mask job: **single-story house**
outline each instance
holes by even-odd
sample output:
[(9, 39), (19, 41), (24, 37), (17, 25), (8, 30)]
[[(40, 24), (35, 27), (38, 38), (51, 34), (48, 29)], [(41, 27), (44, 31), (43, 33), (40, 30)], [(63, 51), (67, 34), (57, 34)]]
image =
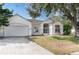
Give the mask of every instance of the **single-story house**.
[(4, 30), (4, 36), (26, 36), (39, 35), (62, 35), (63, 33), (63, 24), (61, 20), (59, 21), (60, 20), (56, 20), (56, 18), (48, 18), (47, 20), (43, 21), (38, 20), (34, 19), (27, 19), (17, 14), (16, 14), (10, 18), (9, 19), (9, 26), (5, 27), (4, 28), (3, 32)]

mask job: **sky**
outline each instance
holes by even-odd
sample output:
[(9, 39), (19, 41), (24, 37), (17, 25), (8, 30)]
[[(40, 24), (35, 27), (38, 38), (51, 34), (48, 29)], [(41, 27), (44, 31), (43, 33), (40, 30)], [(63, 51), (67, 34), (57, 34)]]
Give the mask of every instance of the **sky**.
[[(3, 7), (3, 8), (7, 8), (11, 10), (13, 10), (13, 14), (18, 14), (22, 16), (27, 19), (31, 19), (31, 18), (27, 10), (26, 9), (28, 6), (28, 4), (20, 3), (5, 3)], [(47, 18), (42, 12), (42, 15), (36, 19), (42, 20), (46, 20)]]

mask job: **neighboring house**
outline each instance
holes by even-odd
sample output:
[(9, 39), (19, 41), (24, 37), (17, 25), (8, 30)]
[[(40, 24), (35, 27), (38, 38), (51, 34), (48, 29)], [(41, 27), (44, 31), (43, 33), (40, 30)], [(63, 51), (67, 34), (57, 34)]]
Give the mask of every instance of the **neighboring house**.
[(6, 27), (4, 27), (4, 36), (25, 36), (38, 35), (62, 35), (63, 33), (63, 24), (61, 20), (60, 21), (55, 19), (58, 19), (56, 18), (49, 18), (49, 19), (44, 21), (36, 20), (36, 19), (34, 20), (30, 19), (26, 19), (21, 16), (17, 14), (13, 16), (9, 19), (9, 21), (10, 25)]

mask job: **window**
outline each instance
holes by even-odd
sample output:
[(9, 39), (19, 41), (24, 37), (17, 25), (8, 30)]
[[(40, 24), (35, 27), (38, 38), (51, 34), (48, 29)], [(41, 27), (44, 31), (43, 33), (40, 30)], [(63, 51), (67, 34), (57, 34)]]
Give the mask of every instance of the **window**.
[(38, 32), (38, 28), (36, 27), (34, 27), (34, 31), (35, 33)]
[(55, 33), (60, 33), (60, 25), (55, 25)]

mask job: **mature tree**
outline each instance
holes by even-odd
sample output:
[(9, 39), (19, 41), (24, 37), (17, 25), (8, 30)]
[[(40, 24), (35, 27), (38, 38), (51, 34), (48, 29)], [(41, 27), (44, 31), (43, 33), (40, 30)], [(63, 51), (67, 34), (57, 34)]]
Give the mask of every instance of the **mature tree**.
[(3, 6), (5, 4), (0, 4), (0, 27), (3, 26), (8, 26), (9, 24), (8, 18), (12, 16), (12, 11), (11, 11), (8, 9), (4, 9)]
[[(78, 17), (77, 12), (78, 10), (77, 9), (79, 6), (79, 4), (75, 3), (47, 3), (43, 4), (39, 4), (40, 7), (41, 5), (40, 9), (45, 11), (48, 17), (49, 15), (52, 11), (53, 9), (54, 13), (58, 10), (59, 10), (63, 13), (63, 17), (64, 16), (73, 23), (73, 24), (75, 28), (75, 36), (78, 36), (77, 32), (78, 34), (79, 32), (79, 22), (77, 20), (77, 15)], [(78, 26), (77, 27), (77, 25), (78, 25)]]
[(38, 4), (29, 4), (29, 7), (27, 9), (29, 13), (29, 14), (32, 18), (33, 19), (39, 17), (41, 14), (41, 12)]

